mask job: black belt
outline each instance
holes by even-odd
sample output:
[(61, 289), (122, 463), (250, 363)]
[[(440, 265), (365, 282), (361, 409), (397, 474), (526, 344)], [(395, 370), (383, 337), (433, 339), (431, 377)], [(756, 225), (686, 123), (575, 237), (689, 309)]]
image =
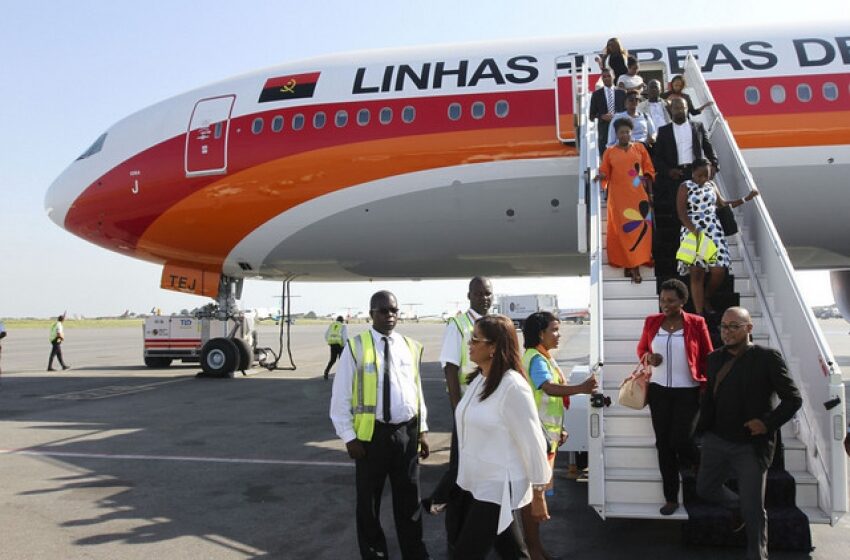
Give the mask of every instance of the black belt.
[(399, 423), (387, 423), (380, 420), (376, 419), (376, 426), (381, 426), (393, 431), (398, 429), (409, 425), (417, 421), (417, 417), (414, 417), (409, 420)]

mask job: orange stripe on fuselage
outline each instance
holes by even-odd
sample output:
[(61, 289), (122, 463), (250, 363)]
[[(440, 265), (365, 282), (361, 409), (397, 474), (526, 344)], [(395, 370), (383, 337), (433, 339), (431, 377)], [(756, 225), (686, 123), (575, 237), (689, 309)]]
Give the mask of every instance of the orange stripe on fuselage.
[(767, 148), (830, 145), (850, 145), (850, 128), (846, 125), (850, 119), (850, 112), (846, 111), (828, 112), (737, 116), (726, 118), (740, 148)]
[(297, 205), (344, 188), (402, 174), (466, 164), (519, 159), (562, 157), (575, 154), (575, 149), (566, 147), (554, 140), (553, 126), (445, 133), (372, 141), (327, 148), (270, 161), (223, 178), (186, 197), (168, 209), (148, 227), (138, 243), (137, 250), (164, 256), (167, 260), (179, 260), (221, 268), (224, 259), (236, 244), (262, 224)]

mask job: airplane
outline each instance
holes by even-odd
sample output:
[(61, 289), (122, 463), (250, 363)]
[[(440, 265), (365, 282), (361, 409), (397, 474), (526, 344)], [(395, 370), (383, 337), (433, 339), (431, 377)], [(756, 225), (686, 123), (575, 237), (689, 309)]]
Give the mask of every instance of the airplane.
[[(560, 123), (573, 121), (568, 54), (595, 52), (608, 38), (589, 36), (384, 50), (317, 57), (245, 74), (175, 96), (131, 115), (111, 126), (51, 184), (44, 203), (50, 220), (87, 241), (125, 255), (161, 264), (163, 288), (219, 298), (243, 278), (322, 280), (403, 279), (587, 274), (588, 258), (577, 249), (577, 148), (557, 137)], [(645, 69), (655, 69), (665, 82), (680, 72), (687, 53), (694, 53), (747, 161), (797, 270), (829, 268), (836, 301), (847, 318), (850, 312), (850, 197), (845, 192), (850, 174), (850, 27), (846, 22), (807, 28), (801, 26), (619, 35)]]

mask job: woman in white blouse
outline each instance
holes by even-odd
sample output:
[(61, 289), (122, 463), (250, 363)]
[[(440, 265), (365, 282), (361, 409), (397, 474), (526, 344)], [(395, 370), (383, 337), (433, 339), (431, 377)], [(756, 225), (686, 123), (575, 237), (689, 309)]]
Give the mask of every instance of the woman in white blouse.
[(529, 558), (520, 527), (515, 517), (518, 510), (531, 502), (533, 518), (543, 522), (549, 518), (544, 495), (545, 488), (551, 478), (551, 470), (547, 462), (545, 441), (529, 384), (521, 371), (521, 361), (515, 328), (511, 320), (502, 315), (488, 315), (476, 321), (470, 343), (470, 359), (479, 366), (471, 375), (469, 385), (455, 412), (459, 447), (459, 466), (457, 484), (463, 491), (460, 509), (461, 522), (456, 533), (449, 535), (449, 547), (455, 559), (472, 560), (485, 558), (493, 547), (504, 560)]
[(699, 461), (699, 454), (693, 439), (697, 413), (699, 409), (700, 387), (705, 383), (706, 359), (713, 348), (706, 322), (701, 316), (684, 312), (683, 308), (689, 297), (687, 286), (677, 279), (668, 279), (660, 285), (659, 303), (662, 313), (650, 315), (646, 318), (642, 335), (637, 348), (638, 357), (648, 356), (648, 361), (654, 368), (647, 396), (655, 437), (665, 502), (659, 511), (663, 515), (671, 515), (678, 509), (679, 473), (682, 467), (696, 468)]

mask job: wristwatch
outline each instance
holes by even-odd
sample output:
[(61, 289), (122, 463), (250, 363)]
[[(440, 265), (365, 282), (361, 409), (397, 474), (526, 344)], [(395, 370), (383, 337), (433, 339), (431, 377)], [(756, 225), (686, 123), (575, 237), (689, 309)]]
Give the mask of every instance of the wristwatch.
[(544, 492), (546, 489), (547, 485), (546, 484), (542, 484), (538, 485), (534, 484), (532, 486), (533, 491), (540, 492)]

